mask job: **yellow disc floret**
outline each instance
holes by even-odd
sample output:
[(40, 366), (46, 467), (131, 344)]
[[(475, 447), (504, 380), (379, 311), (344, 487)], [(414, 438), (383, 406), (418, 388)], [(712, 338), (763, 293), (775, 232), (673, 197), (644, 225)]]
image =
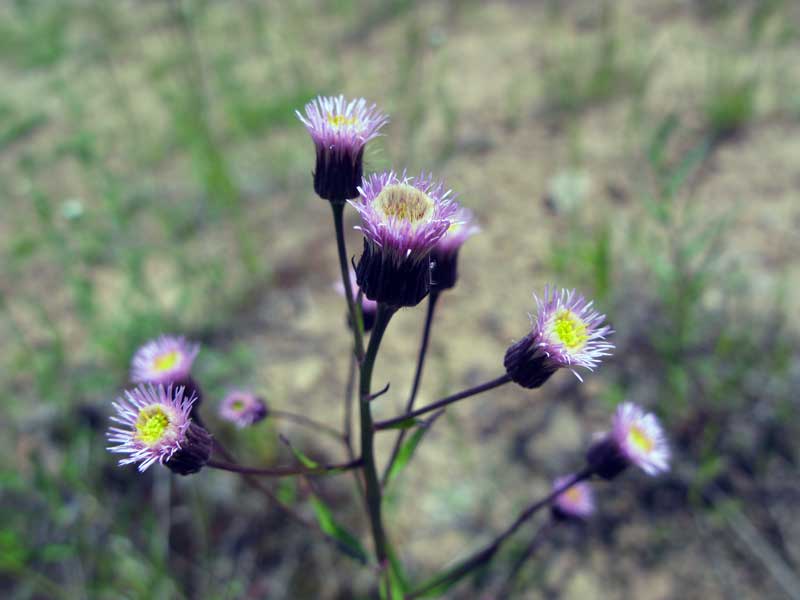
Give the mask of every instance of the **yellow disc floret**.
[(150, 447), (163, 439), (165, 433), (172, 423), (169, 415), (162, 405), (152, 405), (142, 409), (139, 413), (136, 424), (136, 438)]
[(414, 187), (404, 183), (386, 185), (373, 202), (373, 208), (384, 222), (395, 220), (407, 222), (413, 225), (419, 224), (430, 220), (434, 212), (434, 202), (428, 195)]
[(588, 339), (587, 327), (583, 320), (569, 310), (563, 309), (555, 318), (552, 328), (553, 332), (563, 346), (572, 351), (576, 351), (582, 349)]
[(643, 453), (647, 454), (653, 450), (655, 445), (653, 440), (640, 428), (636, 426), (632, 426), (629, 431), (628, 436), (629, 442), (637, 449)]
[(328, 113), (327, 117), (329, 124), (335, 128), (354, 127), (358, 125), (359, 121), (357, 117), (353, 116), (349, 116), (338, 114)]
[(153, 367), (156, 371), (161, 372), (167, 371), (175, 367), (181, 358), (181, 354), (177, 349), (157, 356), (153, 359)]

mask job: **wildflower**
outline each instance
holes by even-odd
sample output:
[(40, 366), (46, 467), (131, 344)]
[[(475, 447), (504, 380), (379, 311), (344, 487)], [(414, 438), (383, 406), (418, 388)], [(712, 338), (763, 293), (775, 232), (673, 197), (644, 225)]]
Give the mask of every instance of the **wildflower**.
[(158, 338), (148, 342), (137, 350), (132, 360), (131, 379), (134, 383), (142, 383), (167, 384), (186, 381), (189, 377), (193, 362), (199, 351), (199, 345), (189, 342), (183, 337), (167, 335), (163, 335)]
[(600, 436), (590, 448), (586, 458), (597, 475), (607, 479), (612, 479), (630, 465), (640, 468), (650, 476), (669, 471), (670, 450), (663, 430), (655, 415), (646, 412), (636, 404), (627, 402), (619, 405), (614, 415), (611, 432)]
[(357, 282), (368, 299), (395, 307), (416, 305), (428, 294), (430, 287), (431, 252), (436, 243), (443, 237), (452, 223), (452, 218), (458, 207), (450, 190), (446, 190), (443, 184), (423, 174), (418, 177), (399, 177), (392, 171), (364, 179), (359, 199), (350, 202), (359, 213), (362, 221), (360, 228), (364, 235), (364, 250), (356, 269)]
[(446, 233), (435, 245), (432, 253), (433, 269), (431, 290), (440, 291), (453, 288), (457, 280), (457, 265), (460, 248), (467, 239), (480, 231), (480, 227), (474, 222), (474, 215), (469, 209), (462, 207), (453, 215), (453, 219)]
[(537, 317), (532, 322), (532, 331), (507, 349), (504, 362), (507, 371), (512, 380), (526, 388), (540, 387), (558, 368), (568, 368), (581, 380), (580, 376), (575, 370), (575, 366), (592, 370), (598, 365), (602, 357), (608, 355), (613, 346), (604, 340), (613, 331), (603, 324), (605, 316), (592, 309), (592, 303), (574, 291), (563, 289), (559, 292), (546, 286), (543, 299), (534, 296), (537, 303)]
[[(377, 310), (377, 303), (369, 299), (361, 292), (361, 305), (362, 323), (365, 331), (370, 331), (373, 327)], [(351, 283), (351, 288), (357, 299), (360, 289), (356, 281), (355, 273), (351, 270), (349, 274)], [(345, 290), (342, 281), (338, 280), (334, 285), (334, 288), (340, 295), (345, 296)], [(350, 318), (348, 313), (348, 325), (353, 326), (350, 322)]]
[[(595, 506), (593, 490), (588, 482), (583, 481), (575, 484), (562, 493), (553, 501), (552, 510), (553, 516), (559, 519), (565, 520), (572, 519), (584, 519), (590, 516), (595, 510)], [(571, 476), (565, 476), (556, 479), (553, 484), (553, 491), (563, 486), (571, 480)]]
[(230, 392), (223, 400), (220, 406), (219, 413), (222, 418), (233, 423), (241, 428), (250, 426), (264, 419), (268, 413), (267, 407), (263, 399), (248, 391), (235, 390)]
[(195, 398), (186, 396), (184, 387), (140, 385), (136, 388), (124, 392), (124, 397), (119, 398), (113, 404), (117, 414), (110, 419), (123, 427), (111, 426), (107, 434), (108, 441), (118, 444), (108, 448), (111, 452), (130, 455), (118, 461), (120, 466), (139, 462), (138, 469), (141, 473), (157, 461), (174, 471), (184, 475), (196, 472), (207, 462), (211, 452), (212, 443), (210, 435), (201, 427), (192, 422), (190, 415)]
[(316, 165), (314, 173), (314, 190), (321, 198), (338, 203), (358, 197), (358, 186), (361, 182), (363, 170), (363, 154), (366, 143), (379, 135), (379, 131), (388, 121), (388, 117), (376, 108), (375, 104), (368, 106), (364, 98), (348, 101), (341, 95), (337, 97), (318, 97), (305, 106), (305, 116), (296, 110), (298, 117), (306, 127), (311, 136), (316, 148)]

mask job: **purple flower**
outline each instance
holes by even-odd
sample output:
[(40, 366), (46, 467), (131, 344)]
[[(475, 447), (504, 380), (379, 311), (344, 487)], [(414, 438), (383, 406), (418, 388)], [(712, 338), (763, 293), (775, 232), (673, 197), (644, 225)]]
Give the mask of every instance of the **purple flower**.
[[(364, 330), (369, 332), (374, 324), (377, 311), (377, 303), (367, 297), (362, 292), (361, 297), (361, 307)], [(349, 273), (352, 291), (356, 299), (360, 290), (357, 283), (355, 274), (351, 269)], [(345, 297), (345, 290), (344, 285), (341, 280), (337, 280), (334, 284), (334, 288), (341, 296)], [(348, 316), (348, 325), (349, 323), (349, 314)]]
[(199, 351), (199, 345), (187, 341), (184, 337), (163, 335), (158, 338), (150, 341), (137, 350), (132, 360), (131, 379), (134, 383), (168, 384), (178, 382), (187, 382), (193, 362)]
[(186, 445), (191, 420), (189, 416), (194, 399), (185, 397), (183, 387), (141, 385), (134, 389), (124, 392), (124, 396), (112, 403), (118, 415), (110, 417), (112, 421), (123, 427), (111, 426), (106, 436), (110, 442), (118, 444), (108, 448), (111, 452), (130, 455), (118, 461), (120, 466), (139, 462), (138, 470), (143, 472), (155, 462), (166, 463)]
[(520, 341), (512, 345), (506, 353), (505, 366), (512, 379), (524, 387), (532, 388), (540, 386), (559, 368), (568, 368), (582, 381), (574, 367), (582, 367), (592, 371), (599, 363), (602, 357), (609, 355), (613, 346), (604, 339), (612, 332), (610, 327), (603, 324), (605, 316), (592, 309), (592, 303), (574, 291), (563, 289), (559, 292), (546, 286), (543, 299), (534, 295), (537, 305), (537, 316), (532, 322), (532, 331)]
[(268, 410), (264, 401), (259, 397), (252, 393), (247, 391), (236, 390), (229, 392), (220, 405), (219, 413), (222, 418), (233, 423), (241, 428), (250, 426), (264, 419), (268, 415)]
[(640, 406), (627, 402), (618, 406), (614, 415), (611, 435), (619, 450), (628, 462), (640, 468), (649, 475), (656, 475), (669, 470), (670, 452), (667, 440), (663, 430), (657, 418), (652, 413), (646, 413)]
[(438, 291), (453, 288), (457, 280), (457, 267), (459, 250), (467, 239), (480, 231), (480, 227), (476, 224), (472, 211), (462, 206), (455, 213), (452, 218), (452, 222), (444, 236), (436, 243), (432, 252), (432, 259), (434, 265), (431, 288)]
[(314, 191), (322, 198), (334, 202), (343, 202), (358, 196), (358, 186), (362, 177), (364, 147), (368, 141), (378, 136), (380, 130), (388, 121), (388, 117), (376, 108), (375, 104), (369, 106), (363, 98), (348, 101), (341, 95), (337, 97), (318, 97), (305, 106), (305, 115), (295, 112), (309, 132), (316, 147), (316, 165), (314, 175)]
[[(578, 482), (556, 497), (553, 503), (553, 511), (556, 516), (563, 518), (572, 518), (585, 519), (595, 512), (595, 504), (593, 491), (589, 483), (585, 482)], [(571, 478), (571, 476), (565, 476), (556, 479), (553, 484), (554, 491), (567, 483)]]
[(361, 230), (364, 235), (364, 251), (356, 269), (358, 284), (369, 299), (395, 306), (414, 306), (422, 300), (430, 289), (430, 255), (435, 245), (447, 232), (459, 207), (452, 194), (443, 184), (423, 174), (418, 177), (399, 177), (392, 171), (364, 178), (359, 199), (350, 202), (361, 215)]

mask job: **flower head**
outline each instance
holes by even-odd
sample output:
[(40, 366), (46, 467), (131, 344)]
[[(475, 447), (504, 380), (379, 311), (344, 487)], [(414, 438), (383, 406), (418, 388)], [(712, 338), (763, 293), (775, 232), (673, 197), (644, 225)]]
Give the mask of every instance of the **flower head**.
[(158, 338), (148, 342), (137, 350), (132, 360), (131, 379), (134, 383), (142, 383), (167, 384), (179, 382), (183, 383), (188, 379), (193, 362), (199, 351), (199, 345), (188, 341), (182, 336), (163, 335)]
[(186, 445), (188, 432), (191, 422), (190, 413), (194, 398), (185, 397), (183, 387), (142, 385), (138, 387), (124, 392), (124, 397), (120, 397), (113, 404), (117, 414), (111, 417), (112, 421), (122, 427), (112, 426), (108, 429), (107, 437), (110, 442), (118, 444), (107, 449), (112, 452), (130, 455), (118, 461), (120, 466), (139, 462), (138, 470), (143, 472), (155, 462), (166, 463)]
[(667, 440), (663, 430), (657, 418), (652, 413), (646, 413), (640, 406), (627, 402), (618, 406), (614, 415), (611, 435), (622, 455), (626, 458), (628, 462), (640, 468), (649, 475), (656, 475), (669, 470), (670, 452)]
[(473, 212), (466, 207), (460, 207), (454, 214), (450, 225), (444, 236), (436, 243), (432, 252), (432, 259), (434, 264), (431, 289), (442, 291), (454, 287), (457, 280), (457, 267), (459, 250), (467, 239), (480, 231), (480, 227), (476, 224)]
[(359, 191), (361, 197), (351, 203), (361, 215), (361, 230), (364, 235), (364, 252), (356, 270), (358, 284), (369, 299), (397, 306), (415, 306), (430, 290), (430, 255), (435, 245), (446, 233), (458, 208), (451, 191), (445, 188), (443, 183), (423, 174), (418, 177), (399, 176), (391, 171), (365, 178)]
[(334, 202), (343, 202), (358, 196), (357, 188), (361, 180), (363, 169), (363, 154), (366, 143), (379, 135), (379, 131), (388, 121), (388, 117), (379, 110), (375, 104), (370, 105), (362, 98), (349, 101), (342, 95), (336, 97), (317, 97), (305, 106), (305, 114), (295, 111), (298, 117), (308, 130), (315, 145), (317, 161), (314, 176), (314, 185), (316, 193), (322, 198)]
[[(377, 302), (367, 298), (365, 294), (361, 293), (361, 308), (364, 331), (370, 331), (374, 323), (377, 311)], [(350, 269), (349, 273), (352, 291), (357, 299), (360, 289), (358, 286), (355, 273)], [(334, 283), (334, 288), (343, 298), (346, 294), (344, 285), (340, 279)], [(348, 314), (348, 325), (349, 323), (349, 316)]]
[(613, 345), (607, 342), (605, 337), (613, 332), (610, 327), (603, 324), (605, 316), (592, 309), (592, 303), (574, 291), (563, 289), (559, 292), (546, 286), (543, 298), (534, 295), (537, 305), (537, 315), (532, 324), (532, 331), (520, 341), (510, 347), (506, 354), (505, 365), (512, 379), (525, 387), (539, 387), (559, 368), (568, 368), (580, 379), (575, 367), (582, 367), (592, 371), (599, 363), (602, 357), (609, 355)]
[(222, 418), (233, 423), (242, 428), (252, 425), (264, 419), (268, 413), (267, 407), (263, 399), (248, 391), (236, 390), (230, 392), (223, 400), (220, 406), (219, 413)]
[[(557, 517), (566, 518), (574, 518), (583, 519), (589, 517), (595, 510), (595, 506), (593, 490), (588, 482), (583, 481), (575, 484), (559, 495), (553, 502), (553, 512)], [(564, 476), (556, 479), (553, 484), (554, 491), (560, 488), (569, 482), (573, 478), (570, 476)]]

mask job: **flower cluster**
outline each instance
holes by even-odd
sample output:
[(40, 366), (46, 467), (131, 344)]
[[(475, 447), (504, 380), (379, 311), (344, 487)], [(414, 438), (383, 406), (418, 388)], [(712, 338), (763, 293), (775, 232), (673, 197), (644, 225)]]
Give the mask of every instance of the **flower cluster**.
[[(323, 466), (293, 451), (301, 466), (253, 467), (240, 465), (206, 429), (198, 409), (202, 394), (190, 371), (201, 347), (183, 337), (164, 335), (143, 345), (133, 356), (130, 375), (134, 385), (112, 403), (115, 413), (107, 435), (111, 452), (121, 454), (120, 465), (137, 464), (140, 472), (158, 462), (181, 476), (194, 473), (207, 466), (250, 476), (332, 475), (355, 467), (363, 472), (355, 478), (364, 497), (375, 548), (375, 564), (385, 565), (388, 581), (392, 581), (393, 554), (384, 531), (382, 509), (383, 488), (392, 479), (398, 456), (407, 463), (411, 456), (403, 453), (402, 439), (408, 428), (432, 426), (437, 415), (454, 403), (512, 382), (528, 389), (541, 387), (559, 369), (568, 369), (581, 381), (578, 369), (594, 370), (614, 347), (607, 339), (613, 331), (590, 301), (575, 291), (547, 286), (542, 296), (535, 296), (536, 313), (526, 334), (507, 348), (500, 376), (417, 409), (413, 406), (421, 378), (436, 301), (440, 293), (457, 286), (459, 253), (465, 241), (481, 230), (472, 211), (459, 205), (454, 192), (431, 174), (412, 176), (392, 170), (363, 177), (363, 156), (366, 144), (379, 134), (389, 119), (374, 105), (341, 97), (318, 97), (297, 114), (309, 132), (316, 148), (315, 193), (332, 204), (342, 282), (336, 286), (347, 299), (353, 343), (343, 431), (302, 414), (268, 408), (262, 397), (241, 388), (228, 393), (220, 403), (217, 416), (243, 429), (266, 419), (285, 420), (334, 436), (348, 451), (350, 462)], [(656, 417), (628, 401), (617, 408), (609, 430), (597, 436), (586, 452), (584, 468), (554, 481), (549, 495), (528, 507), (507, 531), (469, 561), (445, 574), (463, 574), (495, 555), (501, 543), (538, 510), (549, 505), (554, 521), (577, 521), (589, 518), (596, 510), (591, 478), (611, 480), (632, 465), (652, 476), (669, 470), (670, 450), (663, 430)], [(398, 308), (416, 306), (428, 295), (429, 299), (426, 322), (406, 413), (384, 421), (374, 421), (370, 402), (388, 390), (375, 393), (371, 379), (378, 350), (390, 319)], [(348, 202), (359, 216), (364, 248), (353, 271), (349, 271), (342, 216)], [(374, 436), (381, 431), (401, 428), (381, 482), (376, 467)], [(359, 457), (355, 457), (351, 439), (353, 402), (357, 397), (360, 422)], [(352, 540), (352, 536), (337, 532), (336, 541)], [(222, 455), (225, 461), (212, 460), (212, 451)], [(427, 588), (412, 591), (413, 597), (421, 597)], [(370, 332), (369, 344), (364, 345), (363, 331)], [(364, 328), (358, 326), (359, 305)], [(423, 414), (434, 414), (430, 419), (416, 419)]]

